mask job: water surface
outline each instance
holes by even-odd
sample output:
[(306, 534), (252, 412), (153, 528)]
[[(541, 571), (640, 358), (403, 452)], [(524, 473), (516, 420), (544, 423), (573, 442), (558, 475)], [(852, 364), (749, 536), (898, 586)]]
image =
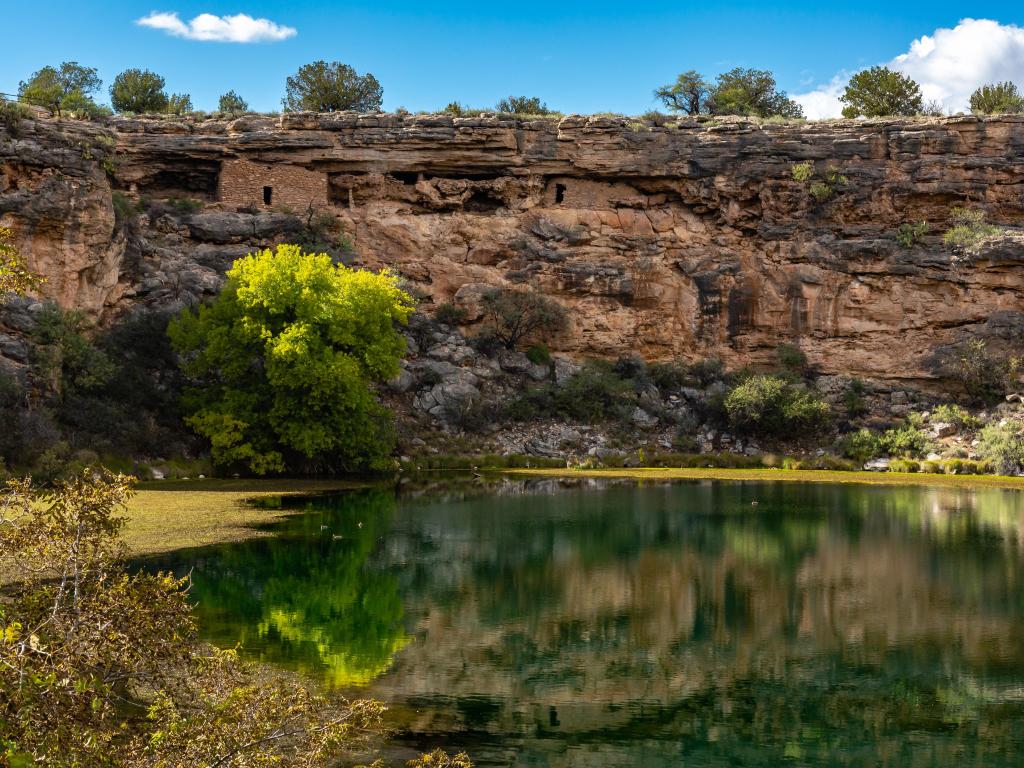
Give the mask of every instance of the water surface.
[(768, 483), (694, 482), (640, 486), (546, 481), (506, 481), (486, 491), (419, 494), (363, 491), (302, 502), (307, 512), (276, 525), (273, 537), (179, 552), (157, 564), (192, 571), (201, 629), (212, 641), (306, 673), (348, 693), (379, 698), (391, 704), (397, 757), (437, 746), (467, 750), (478, 765), (537, 766), (1021, 766), (1024, 752), (1024, 494), (1009, 490)]

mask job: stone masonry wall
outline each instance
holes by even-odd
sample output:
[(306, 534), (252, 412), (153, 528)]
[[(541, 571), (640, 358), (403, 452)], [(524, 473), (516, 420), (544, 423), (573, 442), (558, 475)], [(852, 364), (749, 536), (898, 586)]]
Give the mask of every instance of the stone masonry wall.
[(230, 159), (222, 164), (218, 182), (217, 201), (228, 207), (252, 207), (256, 209), (268, 209), (287, 207), (301, 213), (310, 206), (321, 207), (327, 204), (327, 179), (326, 174), (294, 165), (281, 163), (275, 164), (253, 162), (242, 159)]

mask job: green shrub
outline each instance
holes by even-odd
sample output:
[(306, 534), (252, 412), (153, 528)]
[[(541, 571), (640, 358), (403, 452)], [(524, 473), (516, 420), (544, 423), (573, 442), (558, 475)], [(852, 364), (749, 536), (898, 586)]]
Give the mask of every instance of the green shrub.
[(920, 469), (920, 464), (916, 461), (908, 459), (895, 459), (889, 463), (889, 472), (908, 473), (917, 473)]
[(200, 200), (186, 197), (182, 198), (172, 197), (167, 200), (167, 204), (175, 210), (183, 214), (193, 214), (203, 209), (204, 203)]
[(551, 383), (540, 385), (529, 390), (511, 403), (508, 408), (509, 417), (519, 420), (529, 420), (546, 417), (556, 417), (584, 421), (624, 420), (630, 416), (636, 404), (634, 383), (616, 373), (612, 365), (606, 361), (591, 360), (584, 363), (580, 370), (561, 386)]
[(991, 464), (993, 471), (1000, 475), (1016, 475), (1024, 470), (1024, 438), (1019, 425), (1009, 423), (989, 425), (980, 431), (979, 438), (978, 453)]
[(665, 362), (653, 363), (648, 366), (648, 373), (651, 379), (658, 388), (663, 391), (672, 391), (677, 390), (685, 386), (690, 376), (690, 367), (681, 361), (669, 361)]
[(964, 391), (974, 402), (990, 405), (1002, 400), (1006, 392), (1015, 384), (1020, 366), (1020, 360), (1013, 358), (999, 359), (989, 354), (986, 342), (980, 339), (972, 339), (945, 362), (945, 374), (960, 384)]
[(856, 461), (862, 464), (880, 455), (882, 447), (879, 437), (869, 429), (863, 428), (844, 437), (840, 444), (843, 456)]
[(740, 434), (763, 434), (781, 437), (794, 437), (825, 426), (829, 420), (829, 406), (815, 394), (804, 387), (795, 385), (777, 376), (759, 375), (747, 379), (730, 390), (724, 401), (724, 406), (731, 427)]
[(227, 93), (223, 94), (219, 97), (218, 106), (219, 111), (226, 114), (233, 115), (245, 113), (249, 108), (247, 102), (233, 90), (229, 90)]
[(931, 414), (931, 422), (943, 422), (951, 424), (961, 430), (973, 430), (978, 428), (981, 424), (981, 420), (973, 416), (964, 408), (955, 404), (940, 404), (934, 408)]
[(901, 427), (887, 430), (880, 439), (880, 446), (890, 457), (917, 457), (923, 455), (928, 449), (930, 444), (927, 434), (917, 426), (908, 424)]
[(778, 344), (776, 351), (777, 360), (782, 371), (797, 377), (801, 376), (806, 372), (808, 365), (807, 355), (800, 348), (795, 345), (787, 343)]
[(920, 464), (922, 474), (923, 473), (934, 474), (942, 473), (942, 466), (940, 463), (932, 461), (925, 461)]
[(115, 111), (122, 113), (164, 113), (168, 105), (168, 97), (164, 89), (165, 81), (163, 77), (150, 71), (132, 68), (118, 74), (110, 90), (111, 103)]
[(129, 221), (139, 212), (140, 208), (137, 204), (124, 194), (115, 190), (112, 194), (112, 203), (115, 215), (115, 222), (122, 223)]
[(810, 180), (814, 175), (814, 167), (812, 163), (808, 162), (804, 162), (793, 165), (791, 171), (793, 179), (798, 182), (804, 183)]
[(927, 234), (929, 227), (928, 222), (923, 220), (912, 223), (904, 223), (900, 225), (896, 232), (895, 238), (899, 245), (905, 248), (910, 248)]
[(466, 322), (468, 315), (466, 308), (451, 302), (442, 302), (436, 309), (434, 315), (435, 319), (440, 323), (452, 326), (459, 326)]
[(722, 380), (724, 376), (724, 364), (720, 359), (714, 358), (707, 358), (694, 362), (690, 367), (690, 372), (700, 387), (706, 387), (716, 381)]
[(843, 404), (848, 416), (854, 418), (864, 415), (868, 411), (864, 396), (865, 389), (863, 382), (859, 379), (855, 378), (849, 382), (843, 394)]
[(0, 124), (12, 138), (17, 138), (21, 136), (22, 121), (31, 116), (31, 111), (26, 107), (19, 103), (6, 101), (0, 98)]
[(527, 350), (526, 355), (531, 362), (537, 365), (550, 365), (552, 360), (550, 351), (546, 344), (541, 342), (533, 345)]
[(959, 250), (970, 250), (974, 248), (987, 238), (999, 233), (1001, 229), (986, 222), (984, 212), (977, 210), (960, 207), (955, 207), (951, 210), (950, 221), (951, 226), (943, 236), (943, 242), (949, 247)]

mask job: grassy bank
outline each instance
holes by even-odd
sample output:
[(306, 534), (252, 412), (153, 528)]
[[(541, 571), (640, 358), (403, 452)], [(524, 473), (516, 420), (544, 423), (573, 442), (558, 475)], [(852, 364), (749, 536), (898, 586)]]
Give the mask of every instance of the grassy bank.
[(504, 472), (519, 476), (531, 476), (649, 480), (695, 480), (768, 481), (865, 484), (874, 485), (906, 485), (975, 488), (992, 487), (1024, 490), (1024, 478), (987, 475), (955, 475), (911, 473), (850, 471), (762, 469), (694, 468), (672, 469), (668, 468), (548, 469), (511, 469)]
[(146, 555), (262, 535), (253, 527), (271, 522), (285, 515), (287, 511), (250, 504), (251, 500), (365, 487), (367, 483), (339, 480), (206, 480), (142, 482), (128, 507), (128, 522), (123, 534), (134, 555)]

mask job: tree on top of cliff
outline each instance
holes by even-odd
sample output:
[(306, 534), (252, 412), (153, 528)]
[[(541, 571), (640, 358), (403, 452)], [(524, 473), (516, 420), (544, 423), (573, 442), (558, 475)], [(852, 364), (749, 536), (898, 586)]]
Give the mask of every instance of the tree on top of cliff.
[(247, 112), (249, 108), (248, 103), (238, 94), (233, 89), (222, 95), (219, 98), (218, 108), (220, 112), (230, 114), (241, 114)]
[(381, 111), (383, 88), (372, 74), (359, 75), (352, 66), (335, 61), (330, 63), (319, 60), (300, 67), (296, 74), (287, 78), (285, 95), (281, 102), (285, 111), (302, 111), (323, 112), (346, 111), (368, 112)]
[(47, 108), (59, 116), (65, 113), (82, 113), (90, 117), (102, 111), (90, 95), (100, 89), (102, 83), (95, 68), (86, 67), (74, 62), (63, 62), (59, 68), (46, 66), (32, 74), (28, 80), (20, 82), (18, 91), (19, 99), (30, 104)]
[(706, 104), (709, 93), (710, 86), (700, 73), (694, 70), (690, 70), (679, 75), (675, 84), (659, 87), (654, 93), (655, 97), (662, 101), (668, 109), (677, 112), (683, 112), (689, 115), (695, 115), (706, 111)]
[(892, 116), (913, 116), (921, 113), (924, 106), (919, 85), (912, 79), (898, 72), (882, 66), (877, 66), (857, 73), (850, 80), (840, 100), (846, 104), (842, 111), (842, 115), (847, 118), (862, 116), (869, 117)]
[(554, 110), (549, 109), (545, 103), (543, 103), (539, 97), (513, 96), (509, 96), (498, 101), (495, 108), (499, 113), (517, 114), (546, 115), (553, 114)]
[(1014, 83), (1007, 81), (998, 83), (984, 85), (975, 90), (970, 99), (970, 107), (972, 112), (978, 114), (1016, 114), (1024, 112), (1024, 100)]
[(744, 115), (762, 117), (780, 116), (790, 118), (803, 118), (802, 108), (782, 91), (778, 91), (773, 74), (766, 70), (746, 69), (738, 67), (719, 75), (707, 98), (707, 109), (711, 115)]
[(120, 113), (129, 112), (138, 114), (161, 113), (168, 108), (168, 96), (164, 90), (165, 82), (163, 77), (151, 71), (132, 68), (118, 74), (110, 89), (111, 101), (114, 110)]
[(286, 471), (351, 471), (383, 468), (394, 440), (388, 412), (377, 402), (370, 385), (396, 376), (406, 342), (395, 326), (406, 323), (414, 305), (392, 274), (353, 270), (333, 262), (328, 255), (304, 253), (298, 245), (279, 245), (275, 251), (268, 250), (236, 260), (216, 301), (195, 311), (187, 310), (168, 327), (170, 338), (194, 384), (184, 400), (189, 425), (211, 442), (213, 459), (218, 465), (242, 467), (257, 474)]

